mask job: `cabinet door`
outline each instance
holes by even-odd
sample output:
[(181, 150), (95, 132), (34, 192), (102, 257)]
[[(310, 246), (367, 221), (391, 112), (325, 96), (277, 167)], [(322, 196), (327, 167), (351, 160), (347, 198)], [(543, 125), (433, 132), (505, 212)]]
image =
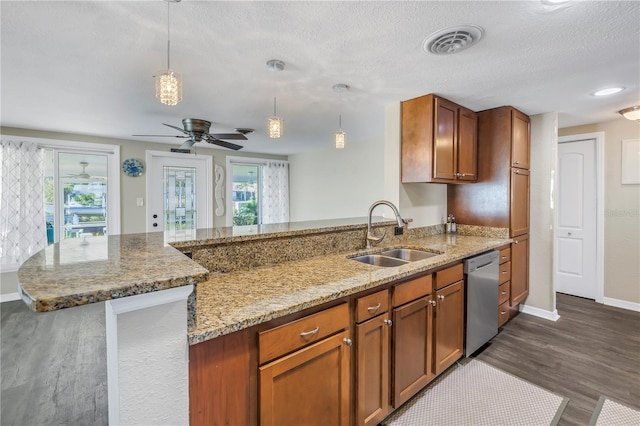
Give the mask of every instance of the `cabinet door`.
[(514, 238), (511, 249), (512, 255), (511, 265), (512, 263), (510, 296), (511, 300), (511, 306), (514, 306), (520, 303), (528, 296), (529, 284), (529, 234)]
[(459, 107), (458, 124), (457, 170), (457, 179), (464, 181), (477, 181), (477, 126), (478, 122), (476, 113), (463, 107)]
[(529, 199), (530, 171), (511, 167), (510, 198), (510, 237), (526, 234), (529, 232)]
[(260, 426), (295, 425), (349, 425), (350, 392), (350, 348), (342, 341), (349, 336), (349, 331), (344, 331), (278, 359), (260, 368), (259, 373)]
[(457, 105), (445, 99), (436, 97), (435, 102), (434, 132), (433, 149), (434, 154), (433, 161), (434, 179), (442, 179), (455, 180), (457, 171), (456, 154), (457, 156)]
[(405, 402), (432, 380), (432, 340), (431, 336), (432, 322), (432, 306), (430, 295), (404, 305), (393, 310), (393, 400), (393, 407), (396, 408)]
[(435, 297), (436, 304), (434, 315), (434, 371), (435, 375), (439, 375), (447, 368), (457, 361), (463, 354), (464, 310), (464, 288), (463, 281), (460, 281), (435, 292)]
[(511, 123), (511, 129), (512, 133), (511, 138), (511, 166), (524, 169), (530, 169), (530, 120), (528, 116), (516, 110), (512, 110)]
[(390, 410), (389, 402), (390, 368), (389, 358), (390, 348), (390, 325), (389, 314), (386, 313), (356, 326), (356, 404), (356, 425), (377, 425), (386, 417)]

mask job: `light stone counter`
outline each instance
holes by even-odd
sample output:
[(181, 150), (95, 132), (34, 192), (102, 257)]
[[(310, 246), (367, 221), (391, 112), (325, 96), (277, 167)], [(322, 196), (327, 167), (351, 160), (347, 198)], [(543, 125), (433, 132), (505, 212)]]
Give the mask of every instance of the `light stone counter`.
[(189, 341), (192, 345), (324, 303), (459, 260), (508, 244), (512, 240), (497, 237), (455, 236), (441, 234), (410, 239), (401, 242), (395, 241), (386, 247), (406, 247), (440, 253), (436, 256), (397, 267), (376, 267), (348, 259), (362, 253), (374, 253), (382, 251), (383, 247), (355, 252), (330, 254), (269, 266), (264, 266), (222, 273), (211, 274), (209, 280), (198, 285), (196, 327), (189, 332)]

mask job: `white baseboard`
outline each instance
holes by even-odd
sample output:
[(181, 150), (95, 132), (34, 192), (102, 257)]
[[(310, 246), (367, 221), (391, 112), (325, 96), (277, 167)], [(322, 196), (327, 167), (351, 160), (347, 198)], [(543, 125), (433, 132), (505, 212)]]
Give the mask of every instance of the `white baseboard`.
[(551, 311), (546, 310), (538, 308), (531, 306), (524, 305), (520, 305), (519, 311), (521, 312), (535, 316), (552, 321), (557, 321), (560, 317), (558, 314), (557, 310)]
[(15, 293), (0, 294), (0, 303), (1, 303), (12, 301), (19, 300), (21, 299), (18, 292), (13, 292)]
[(640, 312), (640, 303), (632, 302), (627, 301), (623, 300), (604, 297), (603, 300), (603, 304), (624, 309)]

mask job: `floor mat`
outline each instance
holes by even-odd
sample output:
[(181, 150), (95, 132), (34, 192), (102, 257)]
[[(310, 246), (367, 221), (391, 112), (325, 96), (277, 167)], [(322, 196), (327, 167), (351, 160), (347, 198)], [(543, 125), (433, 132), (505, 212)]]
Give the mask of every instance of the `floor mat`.
[(411, 400), (390, 417), (383, 424), (389, 426), (400, 426), (453, 425), (457, 426), (478, 425), (521, 425), (525, 426), (540, 425), (556, 425), (569, 400), (477, 360), (472, 360), (464, 365), (459, 365)]
[(603, 396), (601, 396), (596, 406), (596, 408), (591, 418), (590, 426), (598, 425), (596, 426), (623, 426), (628, 425), (633, 426), (640, 425), (640, 412), (617, 402), (611, 400)]

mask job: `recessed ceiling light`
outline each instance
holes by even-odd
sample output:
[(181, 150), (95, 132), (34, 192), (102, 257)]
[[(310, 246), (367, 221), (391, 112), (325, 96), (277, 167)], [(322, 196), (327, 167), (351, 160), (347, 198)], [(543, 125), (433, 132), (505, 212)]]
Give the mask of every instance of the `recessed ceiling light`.
[(605, 96), (610, 95), (621, 92), (625, 88), (621, 87), (611, 87), (613, 88), (608, 88), (597, 91), (593, 93), (593, 96)]

